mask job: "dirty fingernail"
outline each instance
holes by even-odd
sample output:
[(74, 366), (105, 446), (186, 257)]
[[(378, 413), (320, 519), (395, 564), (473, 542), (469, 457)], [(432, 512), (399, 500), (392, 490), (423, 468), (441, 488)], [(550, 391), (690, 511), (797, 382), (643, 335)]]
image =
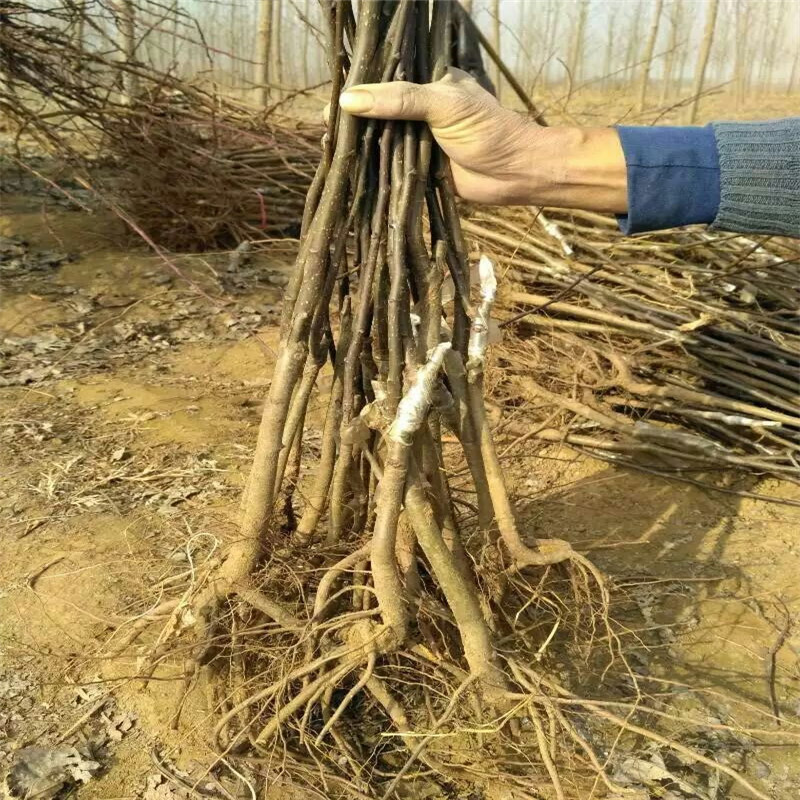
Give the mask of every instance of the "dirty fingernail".
[(356, 114), (363, 113), (370, 111), (374, 104), (374, 98), (371, 92), (364, 90), (354, 89), (356, 90), (347, 90), (341, 94), (339, 100), (341, 108), (345, 111)]

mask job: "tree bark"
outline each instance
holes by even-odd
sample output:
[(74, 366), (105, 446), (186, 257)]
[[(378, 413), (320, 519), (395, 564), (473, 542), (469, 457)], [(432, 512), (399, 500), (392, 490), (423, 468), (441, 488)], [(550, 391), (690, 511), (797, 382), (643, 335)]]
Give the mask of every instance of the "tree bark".
[(74, 8), (75, 19), (74, 36), (74, 41), (77, 47), (82, 49), (84, 45), (86, 17), (86, 5), (85, 0), (80, 0), (77, 2), (69, 4)]
[(638, 109), (641, 113), (645, 108), (651, 65), (654, 53), (659, 30), (660, 19), (663, 6), (663, 0), (657, 0), (654, 11), (654, 15), (644, 55), (644, 62), (642, 70), (639, 90)]
[(687, 119), (688, 124), (694, 124), (697, 118), (700, 95), (703, 90), (706, 69), (713, 41), (718, 8), (719, 0), (711, 0), (708, 6), (705, 30), (701, 46), (696, 69), (692, 91), (692, 99), (688, 110)]
[[(128, 64), (133, 63), (136, 53), (136, 13), (132, 0), (119, 0), (117, 6), (119, 15), (118, 22), (119, 48), (121, 52), (123, 63)], [(122, 78), (123, 92), (126, 101), (131, 102), (139, 93), (140, 86), (138, 75), (123, 70)]]
[(545, 85), (548, 84), (552, 76), (551, 62), (556, 49), (557, 32), (559, 21), (559, 16), (553, 4), (553, 0), (547, 0), (547, 3), (544, 28), (545, 57), (546, 61), (542, 69), (542, 73)]
[(638, 57), (638, 45), (640, 40), (639, 31), (639, 25), (642, 14), (642, 2), (639, 0), (633, 13), (633, 17), (629, 20), (627, 34), (627, 45), (625, 54), (624, 75), (625, 80), (630, 80), (634, 66)]
[[(779, 43), (781, 35), (774, 32), (783, 30), (783, 5), (775, 7), (775, 20), (769, 24), (769, 36), (765, 37), (764, 48), (765, 74), (762, 86), (764, 91), (770, 92), (774, 91), (775, 66), (779, 55), (783, 56)], [(797, 6), (792, 6), (789, 10), (788, 24), (796, 29), (800, 30), (797, 23)]]
[(756, 87), (758, 92), (763, 92), (766, 87), (766, 79), (768, 63), (768, 51), (776, 48), (775, 35), (772, 23), (771, 12), (772, 4), (767, 3), (762, 6), (761, 25), (761, 29), (759, 41), (757, 44), (759, 58), (757, 59), (758, 67), (756, 79)]
[(178, 62), (178, 44), (179, 40), (178, 35), (180, 16), (180, 6), (178, 0), (174, 1), (172, 11), (172, 20), (173, 24), (171, 36), (171, 46), (170, 50), (171, 54), (171, 60), (170, 69), (176, 69)]
[(743, 104), (746, 84), (746, 37), (745, 32), (748, 28), (750, 12), (749, 4), (744, 3), (740, 0), (736, 0), (735, 11), (735, 33), (736, 37), (734, 59), (734, 76), (735, 106), (738, 111)]
[(675, 68), (678, 61), (678, 45), (680, 32), (682, 28), (683, 8), (683, 0), (672, 0), (669, 13), (670, 33), (665, 58), (660, 102), (663, 106), (674, 93), (673, 80), (675, 76)]
[(275, 60), (275, 69), (274, 71), (276, 82), (282, 86), (284, 82), (284, 76), (282, 23), (282, 0), (274, 0), (273, 39), (272, 50)]
[(614, 52), (614, 48), (616, 32), (615, 30), (617, 17), (617, 8), (613, 6), (613, 10), (608, 17), (608, 22), (606, 44), (604, 59), (602, 86), (607, 89), (610, 85)]
[(311, 33), (310, 26), (310, 15), (311, 11), (310, 0), (305, 0), (303, 13), (306, 21), (303, 25), (302, 42), (303, 40), (302, 53), (302, 66), (303, 88), (310, 86), (309, 65), (309, 49)]
[(584, 35), (589, 4), (589, 0), (581, 0), (578, 11), (578, 15), (575, 22), (569, 60), (569, 67), (573, 84), (577, 83), (580, 77), (579, 73), (582, 67), (584, 40)]
[(794, 88), (795, 82), (797, 77), (798, 69), (800, 65), (800, 46), (796, 50), (789, 78), (787, 84), (786, 93), (791, 94)]
[(258, 106), (265, 107), (269, 104), (270, 89), (269, 85), (270, 73), (271, 42), (273, 5), (271, 0), (259, 0), (258, 13), (257, 46), (254, 81)]

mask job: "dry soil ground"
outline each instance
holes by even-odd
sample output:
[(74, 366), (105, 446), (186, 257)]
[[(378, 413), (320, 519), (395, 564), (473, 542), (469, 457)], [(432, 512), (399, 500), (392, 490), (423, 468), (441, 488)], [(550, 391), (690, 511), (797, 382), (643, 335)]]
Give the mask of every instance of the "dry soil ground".
[[(276, 341), (274, 323), (294, 243), (277, 243), (249, 265), (230, 271), (226, 254), (175, 258), (171, 265), (140, 248), (125, 245), (113, 220), (62, 208), (38, 194), (5, 195), (0, 223), (0, 728), (0, 771), (20, 745), (74, 744), (73, 796), (88, 799), (190, 797), (167, 784), (153, 759), (188, 770), (207, 759), (203, 698), (186, 705), (178, 733), (171, 729), (184, 684), (161, 677), (146, 688), (124, 678), (137, 668), (131, 660), (98, 658), (110, 638), (157, 600), (158, 587), (196, 568), (235, 535), (234, 518)], [(800, 508), (716, 493), (593, 462), (562, 446), (543, 451), (516, 450), (507, 465), (531, 535), (565, 537), (596, 559), (635, 608), (640, 631), (649, 637), (646, 658), (632, 635), (630, 652), (679, 699), (682, 684), (706, 688), (704, 711), (708, 723), (726, 725), (733, 717), (754, 727), (775, 727), (778, 714), (786, 727), (800, 720)], [(717, 756), (739, 762), (777, 798), (800, 797), (800, 751), (778, 737), (765, 747), (748, 737), (714, 739), (713, 729), (702, 746)], [(735, 486), (800, 502), (799, 487), (741, 479)], [(643, 749), (642, 761), (654, 765), (653, 752)]]

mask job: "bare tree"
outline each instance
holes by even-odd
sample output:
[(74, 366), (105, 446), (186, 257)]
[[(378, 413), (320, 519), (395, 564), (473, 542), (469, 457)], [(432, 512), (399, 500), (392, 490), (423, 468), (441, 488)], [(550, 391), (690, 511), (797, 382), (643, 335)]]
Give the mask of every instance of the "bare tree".
[(765, 31), (766, 23), (766, 16), (757, 12), (762, 10), (760, 5), (754, 9), (754, 17), (749, 18), (750, 26), (745, 31), (745, 48), (744, 96), (748, 97), (757, 85), (758, 77), (758, 67), (763, 56), (762, 47), (767, 38)]
[(668, 17), (669, 23), (669, 34), (664, 62), (661, 93), (660, 101), (662, 105), (666, 103), (672, 92), (672, 86), (678, 55), (680, 33), (683, 27), (683, 0), (673, 0), (669, 7)]
[(311, 9), (310, 0), (304, 0), (303, 15), (305, 22), (303, 26), (302, 37), (302, 41), (303, 45), (302, 50), (302, 67), (303, 87), (307, 87), (310, 85), (309, 68), (309, 48), (311, 35), (310, 24), (310, 17)]
[[(122, 61), (128, 65), (135, 60), (137, 43), (136, 38), (136, 11), (132, 0), (118, 0), (116, 5), (118, 34), (119, 40), (118, 45), (122, 55)], [(139, 94), (139, 79), (136, 73), (126, 70), (122, 74), (123, 91), (125, 99), (129, 102)]]
[(747, 0), (735, 0), (735, 40), (734, 53), (734, 89), (736, 110), (740, 109), (744, 101), (747, 79), (747, 66), (746, 54), (747, 32), (749, 28), (751, 6)]
[(776, 44), (771, 12), (773, 7), (772, 3), (767, 3), (761, 5), (760, 12), (761, 23), (759, 35), (760, 40), (759, 45), (760, 57), (757, 59), (758, 67), (755, 78), (755, 86), (758, 91), (764, 91), (766, 87), (766, 80), (768, 65), (768, 58), (767, 49), (771, 43), (772, 47), (768, 49), (774, 49)]
[(519, 16), (518, 18), (519, 42), (516, 48), (515, 72), (519, 78), (525, 77), (526, 57), (528, 51), (528, 47), (534, 38), (538, 36), (535, 21), (532, 20), (532, 15), (535, 11), (535, 7), (530, 4), (521, 4), (518, 11)]
[(179, 2), (176, 0), (175, 1), (171, 10), (172, 19), (171, 45), (170, 49), (171, 57), (171, 63), (170, 68), (173, 69), (177, 66), (178, 59), (179, 39), (178, 33), (180, 22), (180, 17), (181, 11)]
[(643, 111), (646, 104), (646, 98), (652, 60), (654, 55), (656, 42), (658, 37), (660, 20), (663, 6), (663, 0), (657, 0), (654, 12), (653, 20), (648, 38), (644, 55), (644, 62), (640, 82), (638, 102), (638, 110)]
[(275, 62), (275, 68), (274, 72), (277, 83), (283, 85), (284, 81), (283, 44), (282, 18), (283, 10), (282, 0), (273, 0), (274, 9), (273, 26), (273, 37), (272, 50), (274, 54)]
[(259, 0), (258, 13), (257, 46), (254, 81), (256, 88), (259, 106), (268, 106), (270, 93), (269, 89), (271, 52), (272, 17), (273, 7), (272, 0)]
[(700, 95), (703, 90), (706, 69), (714, 37), (714, 31), (716, 22), (719, 0), (710, 0), (707, 9), (707, 16), (705, 29), (699, 55), (693, 83), (691, 104), (688, 109), (687, 120), (689, 124), (694, 124), (697, 118)]
[(580, 0), (577, 15), (574, 22), (572, 39), (570, 49), (568, 64), (573, 82), (577, 82), (579, 78), (579, 73), (582, 67), (585, 30), (590, 0)]
[(786, 91), (787, 94), (791, 94), (794, 88), (799, 66), (800, 66), (800, 45), (796, 49), (790, 73), (787, 84)]
[(613, 70), (613, 57), (615, 53), (615, 48), (617, 33), (616, 26), (618, 7), (612, 5), (608, 18), (606, 42), (603, 66), (603, 88), (609, 87)]
[(70, 7), (74, 21), (73, 40), (79, 49), (83, 47), (85, 38), (86, 16), (87, 12), (86, 5), (86, 0), (70, 0), (67, 4)]
[[(782, 54), (779, 42), (792, 27), (797, 28), (796, 16), (797, 8), (793, 4), (788, 10), (788, 16), (783, 15), (787, 8), (785, 2), (774, 7), (775, 15), (774, 22), (770, 25), (771, 33), (764, 44), (765, 60), (765, 72), (762, 87), (764, 91), (773, 91), (775, 81), (775, 68), (778, 57)], [(784, 19), (788, 20), (788, 26), (782, 25)]]
[(544, 66), (544, 77), (546, 82), (550, 71), (551, 61), (553, 56), (557, 50), (556, 44), (558, 37), (561, 17), (556, 6), (556, 0), (547, 0), (547, 4), (545, 12), (544, 37), (546, 62)]
[(638, 1), (629, 20), (627, 28), (626, 47), (624, 65), (624, 76), (626, 80), (630, 80), (633, 68), (638, 58), (638, 47), (640, 39), (639, 29), (642, 16), (642, 0)]
[[(492, 13), (492, 45), (499, 57), (501, 55), (501, 29), (500, 6), (500, 0), (492, 0), (491, 15)], [(501, 74), (498, 67), (495, 65), (494, 77), (494, 82), (498, 99), (501, 99)]]
[(731, 0), (722, 0), (722, 4), (718, 13), (706, 76), (708, 80), (714, 83), (723, 83), (733, 74), (735, 45), (731, 40), (735, 34), (735, 3)]

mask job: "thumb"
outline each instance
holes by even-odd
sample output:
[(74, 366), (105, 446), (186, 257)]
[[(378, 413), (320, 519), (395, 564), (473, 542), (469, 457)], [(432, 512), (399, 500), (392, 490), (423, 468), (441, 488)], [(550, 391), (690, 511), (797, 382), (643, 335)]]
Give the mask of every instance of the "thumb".
[(402, 81), (395, 81), (386, 83), (358, 85), (348, 89), (341, 94), (339, 101), (342, 110), (358, 116), (390, 119), (430, 121), (433, 111), (432, 94), (427, 85), (413, 83)]

